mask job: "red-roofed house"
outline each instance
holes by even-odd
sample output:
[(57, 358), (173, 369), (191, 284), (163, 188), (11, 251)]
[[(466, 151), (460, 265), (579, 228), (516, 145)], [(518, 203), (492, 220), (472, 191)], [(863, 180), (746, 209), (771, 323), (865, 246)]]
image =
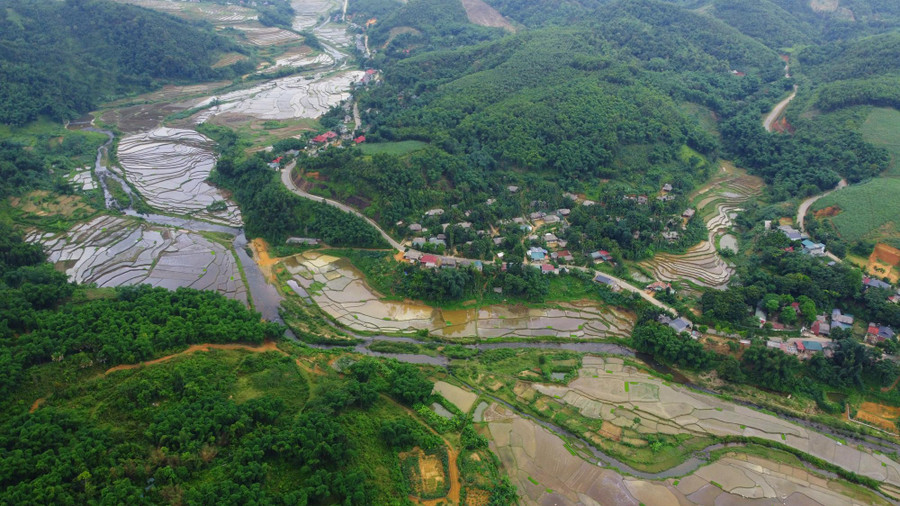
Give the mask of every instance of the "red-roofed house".
[(337, 138), (337, 133), (330, 131), (327, 132), (319, 135), (313, 138), (312, 141), (316, 143), (324, 143), (331, 139)]
[(377, 71), (374, 69), (368, 69), (367, 71), (366, 69), (366, 74), (372, 75), (376, 73)]
[(357, 145), (358, 144), (365, 142), (366, 140), (365, 136), (360, 136), (356, 138), (355, 137), (354, 141)]
[(420, 264), (421, 264), (428, 268), (435, 268), (439, 266), (440, 262), (439, 258), (435, 255), (429, 254), (424, 254), (419, 260)]
[(276, 163), (277, 164), (281, 162), (283, 158), (283, 157), (280, 156), (273, 160), (272, 159), (272, 163)]
[(553, 265), (549, 264), (542, 264), (541, 267), (541, 272), (545, 274), (550, 273), (554, 273), (554, 274), (558, 273), (558, 271)]

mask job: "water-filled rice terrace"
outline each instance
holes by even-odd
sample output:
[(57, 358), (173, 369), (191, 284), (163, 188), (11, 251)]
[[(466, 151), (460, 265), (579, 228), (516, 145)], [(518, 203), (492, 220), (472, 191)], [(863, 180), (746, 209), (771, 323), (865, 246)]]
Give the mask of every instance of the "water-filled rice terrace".
[(66, 273), (73, 282), (94, 283), (101, 287), (112, 287), (125, 285), (148, 284), (172, 289), (183, 287), (218, 291), (229, 297), (247, 303), (247, 295), (236, 260), (229, 249), (198, 234), (176, 229), (148, 225), (133, 219), (109, 216), (101, 216), (61, 234), (33, 232), (27, 236), (28, 241), (41, 243), (48, 255), (48, 260)]
[[(239, 209), (225, 198), (221, 191), (205, 182), (217, 160), (213, 151), (213, 141), (194, 131), (165, 128), (160, 128), (148, 132), (127, 137), (119, 143), (118, 156), (125, 178), (134, 186), (149, 205), (170, 213), (186, 215), (232, 226), (240, 226), (242, 222)], [(227, 207), (220, 211), (211, 211), (206, 208), (216, 202), (222, 202)]]

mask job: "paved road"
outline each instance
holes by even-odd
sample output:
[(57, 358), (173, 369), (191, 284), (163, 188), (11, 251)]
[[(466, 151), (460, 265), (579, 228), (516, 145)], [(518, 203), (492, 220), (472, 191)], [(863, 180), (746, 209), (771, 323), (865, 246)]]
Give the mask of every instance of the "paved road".
[(787, 98), (778, 103), (766, 117), (763, 122), (763, 126), (768, 132), (772, 132), (772, 127), (778, 117), (780, 117), (787, 105), (795, 98), (797, 91), (797, 85), (794, 85), (794, 90)]
[[(357, 210), (340, 202), (313, 195), (298, 188), (295, 184), (291, 175), (296, 165), (296, 159), (282, 169), (281, 179), (286, 188), (298, 196), (330, 205), (343, 211), (351, 213), (363, 219), (378, 231), (393, 248), (399, 251), (406, 251), (405, 247), (388, 234), (373, 220), (364, 215)], [(677, 315), (677, 311), (673, 308), (651, 296), (644, 290), (634, 286), (623, 279), (604, 273), (604, 275), (614, 280), (623, 290), (634, 293), (638, 293), (643, 299), (657, 307), (673, 315)], [(596, 271), (585, 267), (570, 265), (561, 265), (562, 268), (587, 272), (594, 276)], [(472, 259), (440, 255), (444, 258), (452, 258), (456, 260), (475, 261)], [(482, 261), (486, 264), (491, 264), (491, 261)]]

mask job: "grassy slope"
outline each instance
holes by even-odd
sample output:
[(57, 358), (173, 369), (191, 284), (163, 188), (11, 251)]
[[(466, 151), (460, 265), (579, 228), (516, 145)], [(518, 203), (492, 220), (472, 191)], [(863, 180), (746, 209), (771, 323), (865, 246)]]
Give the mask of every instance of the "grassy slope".
[(884, 175), (894, 177), (900, 176), (900, 111), (892, 108), (877, 108), (872, 110), (860, 129), (865, 140), (877, 146), (882, 147), (888, 150), (892, 158), (890, 168)]
[(874, 238), (896, 228), (895, 221), (900, 214), (900, 200), (896, 199), (896, 195), (900, 195), (900, 180), (891, 178), (878, 178), (867, 183), (847, 188), (823, 198), (816, 202), (813, 207), (813, 211), (836, 205), (842, 211), (831, 219), (840, 234), (845, 240), (856, 241), (865, 238)]

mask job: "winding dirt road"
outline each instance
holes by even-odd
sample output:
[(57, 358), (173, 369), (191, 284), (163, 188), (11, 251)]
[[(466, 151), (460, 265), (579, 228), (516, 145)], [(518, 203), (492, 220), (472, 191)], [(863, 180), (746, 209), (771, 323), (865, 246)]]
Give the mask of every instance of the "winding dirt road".
[(773, 132), (773, 125), (777, 119), (781, 116), (789, 103), (796, 97), (798, 86), (794, 84), (794, 90), (789, 96), (777, 104), (765, 118), (763, 122), (764, 129), (769, 132)]

